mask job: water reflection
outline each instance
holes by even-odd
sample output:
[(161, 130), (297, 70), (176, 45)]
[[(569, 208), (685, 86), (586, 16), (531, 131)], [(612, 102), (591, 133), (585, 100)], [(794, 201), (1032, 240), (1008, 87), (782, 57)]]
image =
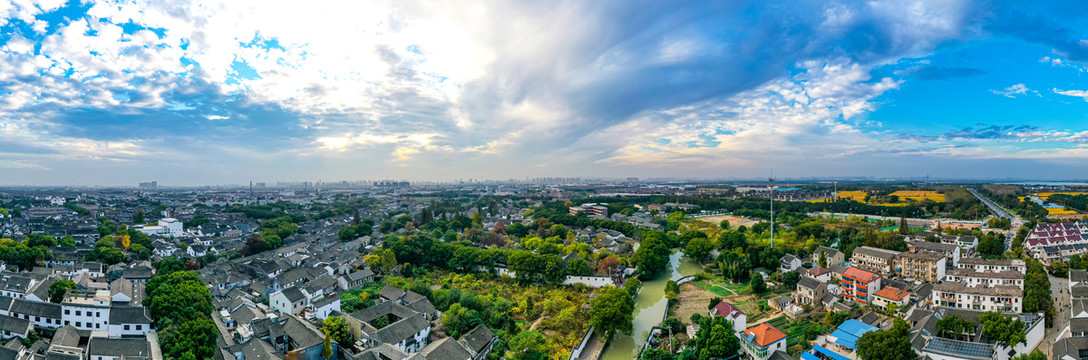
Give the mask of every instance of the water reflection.
[(629, 360), (635, 358), (648, 336), (650, 329), (660, 323), (667, 307), (667, 301), (664, 297), (664, 291), (665, 283), (669, 280), (677, 280), (685, 276), (693, 275), (701, 271), (701, 267), (694, 261), (684, 256), (679, 251), (671, 254), (668, 268), (669, 276), (660, 276), (654, 280), (643, 282), (643, 287), (636, 300), (635, 313), (633, 324), (634, 331), (631, 336), (620, 334), (615, 335), (602, 354), (601, 360)]

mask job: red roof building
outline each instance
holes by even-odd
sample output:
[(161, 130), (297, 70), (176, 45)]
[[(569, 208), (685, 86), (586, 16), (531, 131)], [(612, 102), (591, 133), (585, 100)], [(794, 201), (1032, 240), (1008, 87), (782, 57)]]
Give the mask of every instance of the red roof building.
[(870, 301), (870, 296), (880, 290), (881, 286), (880, 280), (882, 276), (863, 270), (851, 267), (843, 273), (842, 285), (844, 297), (854, 300), (862, 304), (868, 304)]

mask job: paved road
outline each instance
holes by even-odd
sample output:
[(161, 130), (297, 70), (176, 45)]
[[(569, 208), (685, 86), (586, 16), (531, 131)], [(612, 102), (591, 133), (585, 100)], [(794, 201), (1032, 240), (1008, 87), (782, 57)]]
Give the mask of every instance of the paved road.
[(977, 190), (970, 188), (965, 189), (982, 202), (996, 215), (1000, 217), (1009, 219), (1013, 221), (1016, 217), (1003, 209), (1003, 208), (994, 203), (990, 200), (977, 192)]
[(1038, 349), (1049, 357), (1050, 356), (1054, 338), (1068, 325), (1070, 314), (1068, 308), (1070, 301), (1070, 295), (1068, 291), (1068, 280), (1050, 276), (1051, 288), (1053, 292), (1054, 302), (1056, 309), (1053, 327), (1047, 329), (1043, 340), (1039, 345)]

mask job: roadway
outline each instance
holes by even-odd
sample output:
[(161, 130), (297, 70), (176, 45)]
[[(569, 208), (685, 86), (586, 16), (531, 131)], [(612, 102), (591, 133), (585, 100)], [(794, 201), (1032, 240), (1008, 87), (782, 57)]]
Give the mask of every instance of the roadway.
[(1023, 222), (1020, 217), (1011, 214), (1003, 208), (984, 196), (980, 194), (974, 188), (967, 188), (966, 190), (980, 200), (983, 204), (987, 206), (990, 211), (999, 217), (1009, 219), (1011, 224), (1010, 229), (1006, 234), (1005, 245), (1005, 249), (1008, 250), (1012, 248), (1012, 243), (1018, 231), (1020, 226)]
[(965, 189), (977, 198), (989, 208), (991, 212), (1000, 217), (1005, 218), (1011, 220), (1019, 220), (1016, 216), (1012, 215), (1002, 208), (987, 198), (980, 194), (975, 189), (971, 188)]
[(1058, 278), (1053, 276), (1049, 276), (1054, 304), (1055, 310), (1054, 323), (1053, 327), (1046, 329), (1043, 341), (1039, 344), (1038, 349), (1049, 357), (1055, 339), (1062, 330), (1068, 326), (1070, 316), (1069, 309), (1070, 297), (1067, 279)]

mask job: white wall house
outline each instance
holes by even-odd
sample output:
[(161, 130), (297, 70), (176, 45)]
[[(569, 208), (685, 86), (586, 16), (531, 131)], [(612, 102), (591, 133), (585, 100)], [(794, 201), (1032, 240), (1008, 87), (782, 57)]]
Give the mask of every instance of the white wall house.
[(295, 287), (291, 287), (286, 289), (272, 293), (269, 297), (269, 306), (283, 314), (288, 314), (297, 315), (309, 305), (309, 297), (300, 289)]
[(138, 225), (134, 226), (135, 229), (149, 235), (180, 237), (184, 235), (183, 224), (180, 220), (173, 218), (163, 218), (158, 221), (158, 225), (150, 226), (144, 226)]

